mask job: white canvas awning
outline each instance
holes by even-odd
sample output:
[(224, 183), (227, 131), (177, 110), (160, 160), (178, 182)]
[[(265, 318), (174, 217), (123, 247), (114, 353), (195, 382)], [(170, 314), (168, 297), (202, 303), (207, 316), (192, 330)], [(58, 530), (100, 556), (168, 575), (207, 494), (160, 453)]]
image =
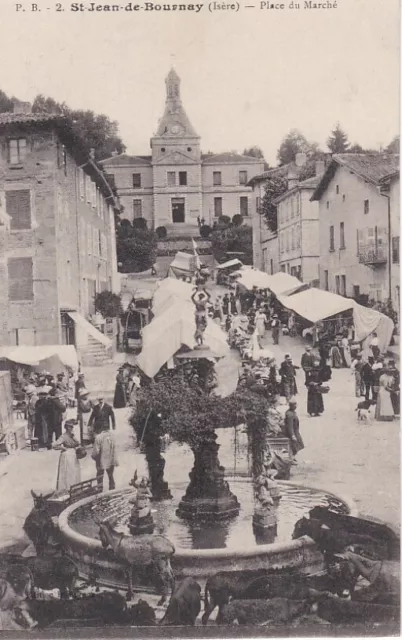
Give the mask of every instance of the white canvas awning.
[(278, 296), (278, 300), (287, 308), (313, 323), (317, 322), (349, 310), (353, 310), (353, 316), (356, 338), (359, 342), (364, 340), (373, 332), (377, 332), (381, 351), (385, 351), (390, 343), (394, 327), (392, 320), (376, 310), (360, 305), (352, 299), (345, 298), (334, 293), (315, 288), (311, 288), (290, 296)]
[(159, 315), (161, 309), (165, 307), (168, 300), (180, 301), (185, 301), (190, 302), (192, 293), (194, 289), (193, 285), (173, 278), (164, 278), (159, 285), (153, 296), (152, 309), (154, 315)]
[(112, 345), (112, 341), (108, 337), (103, 334), (95, 327), (82, 316), (78, 313), (74, 311), (68, 311), (67, 313), (77, 326), (93, 338), (108, 348)]
[(243, 266), (243, 264), (240, 260), (236, 258), (237, 259), (232, 259), (221, 264), (218, 264), (216, 267), (217, 270), (221, 270), (235, 266), (238, 266), (239, 268)]
[(78, 359), (76, 350), (73, 345), (44, 345), (42, 346), (16, 346), (0, 347), (0, 359), (6, 359), (19, 364), (49, 371), (53, 373), (52, 369), (59, 367), (59, 364), (70, 368), (74, 371), (78, 371)]
[[(194, 335), (195, 331), (195, 325), (194, 306), (190, 303), (182, 300), (175, 304), (171, 304), (164, 312), (154, 318), (149, 325), (144, 328), (142, 334), (143, 349), (137, 359), (137, 364), (148, 377), (153, 378), (161, 368), (165, 364), (184, 346), (193, 349), (195, 345)], [(204, 336), (205, 345), (213, 352), (223, 356), (229, 352), (226, 335), (219, 326), (209, 321)]]

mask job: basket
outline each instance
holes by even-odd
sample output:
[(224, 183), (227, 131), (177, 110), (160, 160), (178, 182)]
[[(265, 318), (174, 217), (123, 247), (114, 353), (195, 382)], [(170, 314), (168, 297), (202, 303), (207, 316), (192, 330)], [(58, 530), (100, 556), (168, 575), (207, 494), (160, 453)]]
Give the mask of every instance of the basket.
[(326, 394), (330, 391), (330, 387), (326, 385), (322, 385), (318, 387), (317, 386), (317, 391), (322, 394)]
[(85, 448), (82, 446), (78, 446), (75, 451), (76, 451), (76, 456), (79, 461), (87, 456), (87, 452)]

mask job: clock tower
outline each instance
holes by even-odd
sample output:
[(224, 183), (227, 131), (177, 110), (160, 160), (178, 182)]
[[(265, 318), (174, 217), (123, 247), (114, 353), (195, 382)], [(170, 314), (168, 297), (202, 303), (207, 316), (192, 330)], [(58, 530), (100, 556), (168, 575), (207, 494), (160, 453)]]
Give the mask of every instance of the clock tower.
[(166, 87), (165, 109), (162, 117), (158, 124), (156, 134), (151, 140), (153, 175), (154, 213), (154, 228), (165, 226), (169, 231), (169, 236), (178, 235), (198, 234), (197, 217), (202, 217), (201, 153), (200, 148), (200, 139), (193, 127), (182, 105), (180, 90), (180, 79), (175, 70), (171, 69), (165, 81)]

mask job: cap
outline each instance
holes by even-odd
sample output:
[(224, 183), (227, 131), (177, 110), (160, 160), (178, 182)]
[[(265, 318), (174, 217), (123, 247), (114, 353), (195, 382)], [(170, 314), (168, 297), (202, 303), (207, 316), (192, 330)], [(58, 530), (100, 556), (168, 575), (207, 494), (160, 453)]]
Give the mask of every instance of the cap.
[(83, 397), (87, 395), (89, 395), (89, 391), (84, 388), (82, 388), (79, 392), (79, 397)]

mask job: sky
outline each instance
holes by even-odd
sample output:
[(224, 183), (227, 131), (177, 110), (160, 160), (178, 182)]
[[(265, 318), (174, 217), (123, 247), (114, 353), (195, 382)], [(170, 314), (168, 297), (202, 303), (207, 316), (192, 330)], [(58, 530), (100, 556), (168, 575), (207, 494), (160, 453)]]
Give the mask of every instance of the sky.
[[(202, 151), (241, 150), (259, 144), (271, 166), (275, 164), (276, 152), (283, 137), (293, 128), (299, 129), (309, 140), (318, 142), (325, 150), (325, 141), (338, 120), (351, 141), (366, 147), (386, 146), (399, 130), (399, 0), (338, 0), (336, 9), (290, 9), (286, 0), (284, 10), (260, 9), (260, 2), (255, 0), (255, 9), (245, 9), (243, 0), (239, 11), (209, 11), (207, 2), (199, 12), (70, 12), (70, 2), (62, 2), (63, 12), (56, 11), (56, 2), (36, 0), (41, 11), (30, 11), (30, 3), (24, 3), (25, 12), (17, 11), (14, 1), (0, 0), (0, 21), (2, 28), (0, 43), (0, 88), (8, 94), (30, 102), (38, 92), (64, 102), (73, 108), (91, 109), (118, 121), (121, 135), (129, 153), (142, 155), (150, 153), (149, 141), (163, 112), (165, 96), (164, 80), (172, 64), (181, 78), (181, 93), (185, 110), (201, 139)], [(156, 0), (172, 3), (178, 0)]]

